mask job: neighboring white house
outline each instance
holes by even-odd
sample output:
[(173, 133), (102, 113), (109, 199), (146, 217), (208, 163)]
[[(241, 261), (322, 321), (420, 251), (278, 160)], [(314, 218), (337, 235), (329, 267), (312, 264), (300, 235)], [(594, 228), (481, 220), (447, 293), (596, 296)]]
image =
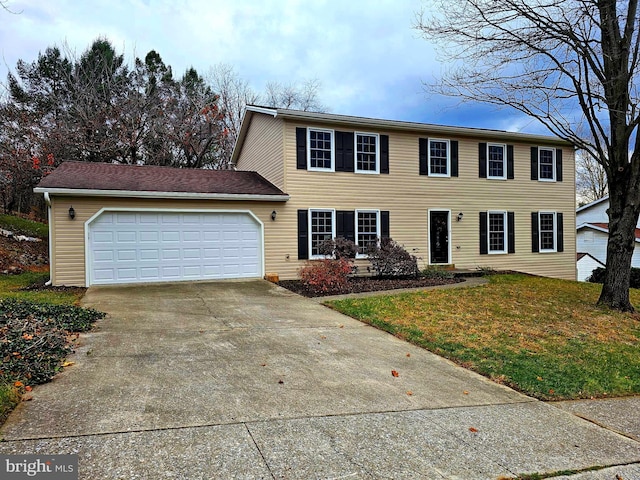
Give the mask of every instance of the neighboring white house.
[[(606, 255), (608, 236), (608, 219), (607, 210), (609, 206), (608, 196), (578, 208), (576, 212), (576, 223), (577, 233), (576, 237), (577, 249), (578, 280), (583, 281), (590, 275), (593, 269), (606, 263)], [(640, 268), (640, 221), (636, 228), (636, 246), (632, 259), (632, 267)], [(591, 257), (587, 258), (585, 254)]]

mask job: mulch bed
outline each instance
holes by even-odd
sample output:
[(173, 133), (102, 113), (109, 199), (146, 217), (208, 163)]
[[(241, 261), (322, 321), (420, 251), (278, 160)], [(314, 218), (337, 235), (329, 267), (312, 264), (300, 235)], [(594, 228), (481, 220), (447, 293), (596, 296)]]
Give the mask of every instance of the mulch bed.
[(409, 288), (426, 287), (449, 284), (455, 284), (465, 280), (461, 278), (386, 278), (362, 277), (354, 277), (349, 279), (347, 285), (341, 289), (334, 289), (327, 292), (319, 292), (310, 288), (298, 280), (283, 280), (278, 283), (282, 287), (306, 297), (317, 297), (346, 294), (400, 289)]

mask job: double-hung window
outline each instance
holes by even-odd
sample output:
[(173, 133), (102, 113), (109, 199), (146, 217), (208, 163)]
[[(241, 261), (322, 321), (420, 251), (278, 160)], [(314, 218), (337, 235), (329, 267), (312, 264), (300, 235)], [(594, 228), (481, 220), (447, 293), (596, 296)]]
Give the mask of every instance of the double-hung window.
[(356, 241), (358, 248), (357, 257), (362, 258), (366, 257), (371, 247), (374, 247), (377, 243), (380, 236), (380, 212), (377, 210), (356, 210)]
[(506, 156), (506, 146), (502, 144), (489, 144), (487, 146), (487, 177), (491, 179), (507, 179)]
[(360, 173), (379, 173), (379, 137), (377, 134), (359, 133), (355, 133), (355, 145), (356, 159), (355, 172)]
[(488, 224), (487, 228), (488, 240), (488, 254), (500, 254), (507, 253), (507, 212), (503, 212), (489, 211), (487, 217)]
[(334, 150), (333, 146), (334, 140), (334, 132), (331, 130), (309, 128), (307, 131), (308, 136), (307, 145), (308, 170), (327, 171), (334, 171)]
[(309, 220), (309, 250), (311, 258), (323, 258), (323, 256), (320, 252), (320, 246), (324, 241), (329, 240), (335, 237), (335, 211), (331, 209), (313, 209), (309, 211), (310, 222)]
[(540, 147), (538, 150), (539, 180), (546, 181), (556, 181), (556, 153), (554, 148), (550, 148)]
[(557, 252), (556, 237), (556, 212), (538, 212), (539, 220), (539, 252)]
[(431, 176), (441, 176), (446, 177), (450, 176), (450, 155), (449, 140), (429, 139), (428, 154), (428, 166), (429, 170), (428, 174)]

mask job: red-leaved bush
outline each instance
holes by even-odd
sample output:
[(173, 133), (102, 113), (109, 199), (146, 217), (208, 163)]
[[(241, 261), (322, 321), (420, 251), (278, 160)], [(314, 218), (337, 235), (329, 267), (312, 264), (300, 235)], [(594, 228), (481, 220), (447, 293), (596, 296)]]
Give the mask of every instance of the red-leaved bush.
[(331, 290), (342, 287), (347, 283), (348, 276), (352, 271), (352, 261), (343, 257), (338, 259), (326, 259), (316, 260), (309, 262), (299, 270), (299, 274), (301, 281), (311, 289), (315, 291), (325, 293)]

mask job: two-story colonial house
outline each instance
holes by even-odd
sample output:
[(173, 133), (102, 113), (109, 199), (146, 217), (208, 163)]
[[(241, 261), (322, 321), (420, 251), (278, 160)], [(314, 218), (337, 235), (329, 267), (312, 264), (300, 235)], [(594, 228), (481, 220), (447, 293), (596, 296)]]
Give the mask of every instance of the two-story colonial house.
[(295, 279), (300, 266), (319, 257), (318, 245), (327, 238), (342, 237), (354, 240), (360, 246), (356, 261), (361, 273), (367, 269), (366, 247), (381, 237), (391, 237), (419, 258), (419, 266), (448, 265), (468, 269), (487, 267), (569, 279), (576, 279), (574, 146), (554, 137), (481, 129), (465, 128), (248, 106), (232, 159), (236, 171), (190, 170), (67, 162), (42, 181), (36, 191), (44, 193), (50, 206), (52, 280), (54, 284), (83, 285), (225, 278), (254, 278), (273, 272), (281, 279)]

